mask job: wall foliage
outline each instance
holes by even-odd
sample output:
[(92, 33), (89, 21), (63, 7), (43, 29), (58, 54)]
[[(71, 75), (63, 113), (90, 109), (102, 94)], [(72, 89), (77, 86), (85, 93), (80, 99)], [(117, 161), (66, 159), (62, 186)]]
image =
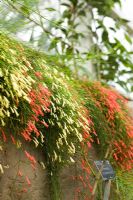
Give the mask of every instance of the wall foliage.
[[(17, 147), (23, 146), (23, 140), (36, 144), (32, 147), (40, 147), (44, 153), (45, 163), (51, 186), (51, 199), (56, 200), (61, 199), (60, 194), (60, 185), (58, 179), (58, 175), (62, 167), (75, 163), (75, 155), (78, 155), (82, 170), (86, 173), (86, 176), (78, 176), (84, 187), (85, 191), (77, 190), (77, 194), (75, 198), (89, 199), (93, 192), (93, 186), (95, 183), (95, 176), (98, 176), (94, 172), (93, 166), (89, 159), (88, 155), (91, 151), (91, 147), (94, 146), (98, 152), (99, 159), (109, 159), (118, 172), (118, 177), (114, 184), (114, 190), (116, 191), (120, 182), (119, 190), (125, 194), (126, 190), (122, 190), (122, 177), (120, 172), (126, 170), (130, 177), (131, 166), (133, 160), (132, 149), (133, 125), (131, 117), (129, 117), (125, 99), (114, 90), (98, 83), (94, 83), (76, 80), (62, 71), (57, 67), (49, 57), (40, 52), (40, 53), (28, 48), (0, 32), (0, 86), (1, 94), (0, 98), (1, 102), (0, 113), (0, 121), (1, 125), (0, 132), (0, 148), (4, 147), (4, 143), (10, 140)], [(36, 168), (36, 158), (28, 152), (24, 150), (24, 154), (30, 161), (32, 167)], [(4, 168), (0, 162), (0, 171), (4, 174)], [(130, 187), (125, 180), (124, 184), (130, 191)], [(86, 189), (89, 188), (89, 193)]]

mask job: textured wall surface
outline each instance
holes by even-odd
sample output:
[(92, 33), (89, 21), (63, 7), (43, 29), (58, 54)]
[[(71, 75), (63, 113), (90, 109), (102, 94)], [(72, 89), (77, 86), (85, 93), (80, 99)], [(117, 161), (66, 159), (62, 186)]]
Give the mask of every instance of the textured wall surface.
[[(25, 156), (23, 148), (18, 149), (11, 143), (7, 142), (4, 148), (0, 153), (0, 163), (2, 163), (4, 171), (4, 175), (0, 173), (0, 200), (50, 200), (49, 187), (46, 170), (38, 163), (35, 171), (30, 165), (30, 163), (26, 156)], [(83, 189), (85, 189), (81, 180), (75, 177), (84, 176), (84, 173), (79, 162), (79, 158), (77, 154), (75, 158), (75, 163), (61, 170), (59, 177), (61, 188), (61, 192), (62, 200), (71, 200), (75, 199), (78, 194), (79, 189), (82, 192)], [(40, 151), (34, 148), (28, 144), (24, 144), (24, 148), (32, 155), (34, 155), (38, 162), (39, 161), (43, 161), (43, 156)], [(91, 152), (90, 159), (93, 160), (95, 156), (94, 148)], [(79, 200), (83, 200), (83, 196), (80, 194), (78, 198)], [(29, 184), (26, 177), (30, 180), (31, 184)], [(19, 175), (19, 170), (22, 174), (22, 176)]]
[[(19, 150), (12, 144), (11, 143), (7, 143), (3, 150), (3, 151), (0, 152), (0, 163), (2, 163), (4, 171), (4, 175), (0, 173), (0, 200), (49, 200), (48, 185), (46, 176), (46, 172), (38, 162), (37, 164), (37, 168), (38, 169), (34, 170), (26, 156), (23, 149), (19, 149)], [(35, 156), (38, 160), (43, 160), (43, 157), (40, 152), (34, 150), (34, 153), (32, 147), (25, 144), (24, 149), (25, 149)], [(31, 184), (29, 182), (30, 180)], [(21, 175), (22, 172), (22, 177)]]

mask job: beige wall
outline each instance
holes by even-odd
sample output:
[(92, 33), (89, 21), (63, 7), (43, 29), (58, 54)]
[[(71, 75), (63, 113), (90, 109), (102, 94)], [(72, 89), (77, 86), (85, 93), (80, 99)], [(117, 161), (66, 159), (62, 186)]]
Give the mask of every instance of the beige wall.
[[(12, 144), (8, 142), (0, 153), (0, 163), (3, 163), (1, 164), (7, 168), (4, 168), (4, 174), (0, 174), (0, 200), (47, 200), (49, 199), (48, 190), (48, 185), (46, 176), (46, 172), (39, 163), (37, 163), (37, 167), (35, 171), (30, 165), (30, 163), (26, 157), (23, 150), (22, 149), (18, 149)], [(32, 154), (38, 159), (36, 160), (43, 160), (43, 154), (42, 156), (40, 152), (36, 150), (36, 151), (28, 144), (24, 144), (24, 148)], [(31, 185), (27, 184), (26, 177), (27, 175), (31, 183)], [(22, 177), (18, 175), (18, 174), (19, 169), (21, 171), (23, 175)]]
[[(4, 174), (0, 174), (0, 200), (50, 200), (49, 187), (46, 170), (42, 169), (41, 164), (37, 164), (37, 169), (33, 170), (24, 154), (22, 149), (16, 149), (16, 147), (12, 144), (8, 142), (5, 147), (0, 153), (0, 160), (4, 166), (10, 165), (8, 169), (4, 168)], [(79, 161), (79, 156), (75, 156), (75, 163), (67, 167), (66, 167), (60, 172), (59, 179), (61, 187), (61, 196), (62, 196), (61, 200), (74, 200), (75, 194), (77, 195), (77, 189), (80, 189), (81, 191), (85, 189), (82, 182), (79, 178), (77, 179), (73, 179), (73, 177), (77, 177), (80, 175), (85, 177), (85, 173), (81, 168)], [(41, 155), (41, 151), (38, 151), (33, 148), (28, 144), (25, 144), (25, 149), (35, 156), (38, 160), (43, 160), (43, 155)], [(23, 177), (18, 176), (18, 172), (19, 168), (23, 172)], [(28, 176), (31, 182), (31, 186), (30, 184), (29, 186), (26, 180), (26, 176)], [(93, 152), (91, 154), (91, 159), (92, 161), (92, 156), (94, 157), (95, 156)], [(82, 195), (79, 199), (79, 200), (83, 200), (83, 199)], [(87, 193), (88, 191), (88, 187), (86, 187)]]

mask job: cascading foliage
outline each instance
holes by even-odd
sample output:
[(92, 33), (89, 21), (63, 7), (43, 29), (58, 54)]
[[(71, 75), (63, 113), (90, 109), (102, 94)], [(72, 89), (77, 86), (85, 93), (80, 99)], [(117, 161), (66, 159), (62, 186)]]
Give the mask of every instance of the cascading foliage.
[(110, 159), (113, 158), (116, 163), (122, 168), (129, 169), (129, 171), (132, 167), (132, 147), (133, 129), (132, 118), (128, 116), (128, 109), (126, 104), (127, 102), (125, 98), (121, 96), (118, 92), (113, 89), (106, 86), (102, 86), (101, 84), (96, 82), (97, 83), (88, 83), (83, 85), (83, 87), (85, 91), (86, 102), (85, 106), (87, 107), (89, 111), (89, 115), (91, 123), (90, 126), (94, 141), (96, 144), (100, 144), (98, 150), (101, 150), (100, 155), (101, 153), (101, 157), (106, 153), (107, 149), (108, 148), (109, 148), (110, 154)]
[[(94, 170), (89, 159), (88, 154), (91, 150), (92, 145), (99, 151), (98, 158), (103, 159), (108, 149), (109, 153), (108, 160), (110, 160), (117, 170), (131, 170), (133, 158), (132, 149), (133, 125), (132, 120), (128, 115), (128, 111), (125, 105), (125, 99), (114, 90), (106, 86), (103, 86), (99, 83), (82, 82), (74, 79), (63, 72), (63, 70), (55, 66), (51, 59), (47, 56), (34, 50), (30, 49), (4, 34), (0, 32), (0, 106), (0, 124), (1, 122), (0, 137), (1, 141), (0, 145), (4, 146), (4, 142), (11, 140), (13, 144), (17, 146), (20, 140), (23, 146), (23, 140), (34, 143), (37, 148), (39, 145), (44, 153), (46, 170), (47, 169), (51, 186), (51, 199), (56, 200), (61, 199), (60, 194), (60, 185), (58, 179), (58, 174), (63, 166), (67, 166), (75, 162), (75, 155), (78, 154), (81, 162), (81, 167), (84, 172), (87, 173), (86, 178), (78, 175), (85, 188), (89, 187), (89, 194), (82, 191), (78, 190), (77, 198), (82, 196), (82, 199), (89, 198), (93, 189), (94, 177), (92, 182), (89, 178)], [(25, 154), (34, 168), (36, 164), (36, 159), (25, 150)], [(3, 173), (2, 163), (0, 168)], [(120, 185), (120, 192), (122, 188)], [(121, 180), (119, 176), (118, 180)]]

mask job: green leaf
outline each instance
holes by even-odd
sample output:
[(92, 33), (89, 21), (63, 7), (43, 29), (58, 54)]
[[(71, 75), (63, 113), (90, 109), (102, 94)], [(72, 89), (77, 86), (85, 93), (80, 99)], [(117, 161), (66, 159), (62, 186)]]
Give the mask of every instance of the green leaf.
[(125, 34), (125, 38), (129, 44), (132, 44), (132, 41), (129, 35), (127, 34)]
[(131, 86), (131, 90), (133, 93), (133, 86)]
[(85, 10), (81, 10), (77, 13), (81, 16), (86, 16), (86, 14)]
[(116, 31), (116, 29), (112, 27), (110, 27), (110, 30), (114, 31), (115, 33)]
[(125, 23), (129, 23), (130, 21), (126, 19), (122, 18), (120, 18), (121, 21)]
[(60, 4), (67, 7), (71, 7), (71, 5), (66, 3), (62, 3)]
[(55, 11), (57, 10), (51, 7), (46, 8), (44, 9), (47, 10), (51, 12), (54, 11)]
[(102, 34), (102, 40), (106, 42), (108, 41), (108, 33), (105, 29)]
[(27, 8), (24, 4), (21, 8), (21, 10), (24, 14), (25, 15), (30, 15), (30, 11), (29, 8)]

